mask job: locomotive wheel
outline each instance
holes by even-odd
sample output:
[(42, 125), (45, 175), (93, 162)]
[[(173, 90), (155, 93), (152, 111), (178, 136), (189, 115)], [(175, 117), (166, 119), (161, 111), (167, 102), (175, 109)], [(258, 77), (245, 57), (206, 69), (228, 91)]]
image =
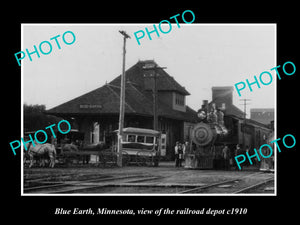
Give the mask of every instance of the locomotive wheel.
[(194, 128), (192, 132), (192, 135), (193, 141), (197, 144), (201, 146), (205, 146), (209, 144), (213, 141), (214, 135), (214, 134), (211, 128), (208, 124), (202, 123), (198, 123)]

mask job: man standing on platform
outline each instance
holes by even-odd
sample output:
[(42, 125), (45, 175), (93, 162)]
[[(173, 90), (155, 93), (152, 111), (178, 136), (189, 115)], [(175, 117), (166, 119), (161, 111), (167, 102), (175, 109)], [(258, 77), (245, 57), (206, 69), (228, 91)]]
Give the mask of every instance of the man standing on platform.
[(229, 151), (230, 151), (227, 145), (225, 144), (223, 149), (222, 152), (223, 157), (224, 161), (224, 164), (225, 170), (228, 170), (230, 165), (229, 164), (229, 157), (230, 159), (229, 155)]
[(176, 145), (174, 149), (175, 153), (175, 167), (179, 167), (179, 143), (177, 140)]

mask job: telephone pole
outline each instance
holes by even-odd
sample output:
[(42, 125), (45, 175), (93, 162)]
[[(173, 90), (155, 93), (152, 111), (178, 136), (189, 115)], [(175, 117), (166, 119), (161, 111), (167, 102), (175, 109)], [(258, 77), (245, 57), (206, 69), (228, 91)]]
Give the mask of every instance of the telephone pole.
[(243, 132), (243, 144), (245, 148), (245, 139), (246, 125), (246, 106), (250, 104), (247, 104), (247, 101), (251, 101), (251, 99), (241, 99), (239, 100), (244, 102), (245, 103), (239, 105), (244, 105), (244, 120), (243, 125), (244, 123), (243, 127), (244, 125)]
[(120, 100), (120, 106), (119, 125), (118, 136), (117, 161), (117, 165), (120, 167), (122, 167), (122, 142), (123, 134), (124, 118), (125, 110), (124, 112), (125, 106), (125, 64), (126, 44), (126, 39), (131, 37), (124, 31), (119, 31), (123, 36), (123, 59), (122, 70), (121, 81)]
[[(146, 70), (150, 70), (154, 71), (154, 72), (153, 76), (152, 74), (148, 75), (154, 79), (153, 90), (152, 89), (153, 95), (153, 128), (154, 130), (158, 130), (158, 123), (157, 106), (157, 77), (159, 76), (157, 72), (158, 69), (165, 69), (168, 67), (157, 67), (157, 65), (153, 62), (154, 63), (149, 63), (144, 66), (143, 69)], [(145, 77), (147, 76), (145, 75), (144, 75)]]

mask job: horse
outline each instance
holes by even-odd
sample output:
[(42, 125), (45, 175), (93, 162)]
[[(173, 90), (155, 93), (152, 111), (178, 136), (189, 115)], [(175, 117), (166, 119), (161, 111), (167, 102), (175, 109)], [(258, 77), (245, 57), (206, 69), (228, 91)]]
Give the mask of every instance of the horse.
[(62, 153), (65, 152), (78, 152), (79, 150), (77, 146), (75, 144), (71, 143), (69, 144), (63, 144), (62, 147)]
[[(34, 143), (35, 146), (32, 145), (32, 143), (26, 143), (27, 153), (29, 155), (30, 159), (30, 163), (29, 167), (30, 169), (33, 165), (34, 156), (37, 156), (42, 157), (47, 154), (49, 156), (50, 160), (49, 168), (53, 168), (55, 164), (56, 152), (54, 145), (48, 143), (42, 144), (40, 144)], [(44, 164), (44, 161), (42, 161), (42, 164)]]

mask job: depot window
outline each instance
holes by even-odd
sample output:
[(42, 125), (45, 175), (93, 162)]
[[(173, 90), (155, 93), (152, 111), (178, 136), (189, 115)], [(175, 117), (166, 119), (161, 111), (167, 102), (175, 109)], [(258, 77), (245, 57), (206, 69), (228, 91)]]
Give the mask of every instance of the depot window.
[(178, 105), (184, 106), (185, 104), (185, 96), (178, 93), (175, 93), (175, 104)]

